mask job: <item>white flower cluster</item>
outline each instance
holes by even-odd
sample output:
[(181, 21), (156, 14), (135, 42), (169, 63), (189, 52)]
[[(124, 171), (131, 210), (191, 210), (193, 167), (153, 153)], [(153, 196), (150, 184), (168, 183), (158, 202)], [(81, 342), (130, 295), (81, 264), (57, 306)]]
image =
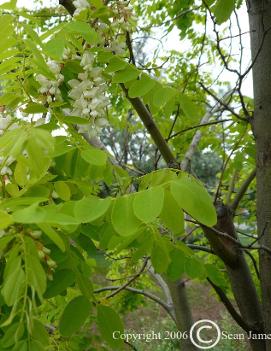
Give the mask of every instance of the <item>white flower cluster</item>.
[(7, 159), (3, 157), (0, 157), (0, 174), (1, 176), (6, 175), (10, 175), (10, 177), (13, 173), (10, 167), (9, 166), (16, 160), (12, 157), (10, 155)]
[(64, 76), (60, 73), (61, 69), (61, 65), (53, 61), (49, 61), (48, 64), (49, 68), (54, 75), (56, 76), (56, 80), (51, 80), (41, 74), (37, 74), (36, 76), (36, 80), (38, 81), (41, 86), (39, 90), (39, 92), (45, 95), (46, 97), (46, 101), (49, 103), (56, 99), (61, 100), (61, 93), (59, 89), (60, 84), (64, 81)]
[(104, 40), (106, 44), (107, 49), (119, 55), (123, 54), (125, 51), (127, 46), (126, 41), (126, 31), (132, 31), (132, 30), (136, 23), (136, 18), (133, 16), (132, 11), (127, 5), (127, 2), (123, 1), (116, 1), (108, 4), (110, 9), (113, 14), (110, 25), (107, 24), (99, 20), (95, 23), (95, 27), (97, 31)]
[(2, 112), (0, 112), (0, 136), (4, 134), (5, 130), (12, 130), (18, 128), (18, 124), (14, 122), (14, 119), (8, 114), (6, 114)]
[(86, 125), (79, 125), (79, 132), (93, 134), (99, 133), (99, 129), (107, 125), (107, 121), (105, 118), (105, 109), (109, 103), (109, 99), (106, 95), (106, 85), (104, 80), (101, 75), (102, 69), (98, 67), (93, 67), (94, 57), (92, 53), (86, 51), (82, 56), (80, 64), (83, 68), (84, 72), (78, 74), (78, 79), (73, 79), (68, 82), (72, 89), (69, 93), (70, 98), (74, 100), (72, 111), (68, 111), (68, 114), (75, 116), (79, 116), (88, 119), (90, 123)]
[(74, 0), (73, 3), (76, 9), (74, 13), (75, 16), (79, 14), (82, 11), (88, 8), (90, 8), (90, 5), (88, 1), (86, 0)]
[(9, 125), (10, 125), (12, 120), (11, 117), (12, 116), (7, 115), (6, 117), (5, 115), (1, 113), (0, 116), (0, 135), (3, 135), (5, 130), (6, 129), (7, 129)]

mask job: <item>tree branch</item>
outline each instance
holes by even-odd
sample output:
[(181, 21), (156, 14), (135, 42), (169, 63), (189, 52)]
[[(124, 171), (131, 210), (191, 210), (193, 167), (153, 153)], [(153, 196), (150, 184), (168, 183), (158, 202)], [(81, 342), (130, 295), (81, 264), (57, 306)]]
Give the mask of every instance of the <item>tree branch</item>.
[(59, 0), (59, 4), (63, 6), (68, 12), (72, 17), (76, 9), (74, 5), (73, 6), (73, 1), (71, 0)]
[(191, 130), (200, 128), (204, 127), (218, 124), (226, 122), (232, 121), (232, 119), (225, 119), (223, 120), (219, 120), (205, 123), (201, 123), (197, 125), (186, 128), (173, 134), (169, 137), (166, 139), (169, 140), (179, 135)]
[[(155, 295), (142, 289), (139, 289), (131, 287), (126, 286), (125, 288), (121, 289), (121, 290), (125, 290), (138, 294), (142, 295), (148, 298), (157, 303), (164, 308), (166, 312), (170, 315), (173, 320), (175, 321), (175, 318), (172, 312), (171, 306), (170, 306), (158, 297)], [(107, 291), (120, 291), (120, 288), (123, 288), (120, 286), (109, 286), (94, 290), (95, 295), (96, 294), (101, 293)]]
[(113, 297), (121, 291), (125, 289), (134, 281), (143, 273), (148, 263), (149, 258), (147, 257), (144, 261), (144, 262), (141, 269), (132, 277), (124, 284), (117, 289), (113, 292), (107, 296), (106, 295), (106, 299), (112, 298)]
[(211, 281), (208, 277), (207, 279), (208, 281), (215, 291), (219, 297), (221, 301), (224, 305), (232, 317), (237, 323), (242, 328), (247, 332), (254, 330), (248, 325), (246, 323), (240, 315), (235, 309), (231, 302), (226, 295), (222, 289)]
[(120, 84), (127, 98), (138, 114), (140, 118), (162, 155), (168, 166), (174, 168), (179, 168), (179, 165), (168, 145), (157, 126), (151, 114), (143, 102), (138, 98), (131, 98), (128, 96), (128, 92), (124, 85), (125, 84)]
[(237, 209), (240, 202), (243, 197), (249, 186), (256, 176), (256, 169), (255, 167), (246, 180), (244, 181), (236, 195), (230, 207), (233, 213), (235, 213), (236, 209)]

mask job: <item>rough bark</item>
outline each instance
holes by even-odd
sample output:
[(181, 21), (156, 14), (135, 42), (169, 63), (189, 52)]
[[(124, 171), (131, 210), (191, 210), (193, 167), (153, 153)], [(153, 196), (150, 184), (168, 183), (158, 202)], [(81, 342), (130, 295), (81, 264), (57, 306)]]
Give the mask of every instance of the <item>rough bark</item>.
[[(257, 225), (258, 229), (259, 243), (270, 249), (271, 249), (271, 29), (271, 0), (249, 0), (247, 3), (248, 8), (251, 36), (251, 45), (253, 68), (254, 109), (253, 130), (256, 142), (256, 165), (257, 173), (256, 177), (257, 189)], [(271, 333), (271, 254), (262, 249), (259, 254), (260, 256), (260, 271), (265, 333)], [(266, 340), (266, 351), (271, 351), (271, 340)]]

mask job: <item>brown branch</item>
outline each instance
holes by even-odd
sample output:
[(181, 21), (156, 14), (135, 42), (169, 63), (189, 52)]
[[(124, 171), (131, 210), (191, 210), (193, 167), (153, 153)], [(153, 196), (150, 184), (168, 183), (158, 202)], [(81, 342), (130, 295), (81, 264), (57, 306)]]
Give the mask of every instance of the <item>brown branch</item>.
[(63, 6), (68, 12), (72, 17), (76, 9), (74, 5), (73, 6), (73, 1), (71, 0), (59, 0), (59, 4)]
[(249, 186), (256, 176), (256, 168), (253, 169), (253, 170), (245, 181), (244, 181), (236, 195), (230, 207), (233, 213), (235, 213), (236, 209), (237, 209), (239, 204), (241, 200), (245, 194)]
[(127, 98), (138, 114), (141, 120), (158, 148), (164, 159), (169, 167), (175, 168), (179, 168), (179, 165), (177, 161), (169, 147), (165, 139), (162, 135), (155, 122), (151, 114), (143, 102), (138, 98), (130, 98), (128, 95), (128, 91), (125, 87), (124, 84), (120, 84)]
[[(171, 306), (170, 306), (158, 297), (155, 295), (149, 292), (142, 289), (139, 289), (127, 286), (123, 289), (121, 289), (122, 290), (126, 290), (132, 292), (136, 294), (139, 294), (144, 296), (159, 304), (160, 306), (164, 308), (167, 313), (175, 320), (174, 316), (172, 313)], [(94, 290), (95, 295), (96, 294), (101, 293), (107, 291), (120, 291), (119, 289), (122, 287), (120, 286), (108, 286), (106, 287), (101, 288)]]
[(129, 31), (126, 31), (126, 44), (128, 48), (130, 56), (129, 62), (132, 62), (133, 65), (136, 65), (135, 60), (134, 54), (133, 51), (131, 37)]
[(252, 254), (247, 250), (244, 250), (244, 252), (248, 255), (251, 260), (255, 270), (258, 280), (260, 280), (260, 275), (256, 260)]
[(165, 140), (169, 140), (179, 135), (191, 130), (200, 128), (204, 127), (218, 124), (226, 122), (232, 121), (232, 119), (223, 119), (225, 120), (220, 120), (204, 123), (189, 127), (177, 132), (174, 134), (173, 134), (168, 138)]
[(226, 103), (218, 97), (208, 88), (201, 82), (199, 82), (199, 84), (206, 93), (207, 93), (222, 106), (224, 107), (224, 109), (228, 111), (238, 119), (247, 122), (247, 119), (243, 118), (236, 113), (233, 108), (230, 107), (229, 104)]
[(113, 297), (121, 291), (125, 289), (141, 275), (144, 271), (148, 263), (149, 258), (147, 257), (144, 261), (144, 262), (141, 269), (132, 277), (124, 284), (117, 289), (112, 293), (107, 296), (106, 295), (106, 299), (112, 298)]
[(245, 322), (241, 316), (235, 309), (231, 302), (226, 295), (222, 289), (214, 283), (213, 283), (211, 279), (207, 278), (208, 281), (215, 291), (219, 297), (221, 301), (224, 305), (232, 317), (237, 323), (242, 328), (247, 332), (254, 330)]
[(205, 246), (193, 244), (186, 243), (186, 247), (187, 246), (193, 250), (197, 250), (213, 254), (215, 255), (215, 252), (210, 248)]

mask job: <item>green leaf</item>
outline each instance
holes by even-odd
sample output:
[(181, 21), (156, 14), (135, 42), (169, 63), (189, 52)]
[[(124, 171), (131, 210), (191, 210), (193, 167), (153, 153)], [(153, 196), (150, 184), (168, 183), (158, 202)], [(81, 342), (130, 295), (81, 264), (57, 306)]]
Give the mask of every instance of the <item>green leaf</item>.
[(172, 180), (175, 180), (177, 176), (175, 171), (171, 169), (165, 168), (164, 168), (147, 174), (139, 178), (140, 184), (140, 189), (144, 189), (155, 186), (165, 184)]
[(107, 161), (107, 155), (105, 151), (95, 148), (90, 146), (89, 148), (82, 151), (81, 152), (81, 156), (85, 161), (91, 165), (96, 166), (105, 166)]
[(199, 108), (189, 97), (184, 95), (180, 95), (179, 98), (180, 105), (183, 111), (188, 118), (192, 119), (196, 119), (200, 116), (200, 112)]
[(190, 257), (190, 258), (186, 260), (185, 265), (185, 271), (187, 275), (193, 279), (197, 278), (200, 279), (205, 279), (207, 275), (207, 273), (204, 265), (198, 258), (194, 257)]
[(8, 306), (12, 306), (13, 305), (19, 300), (23, 291), (25, 284), (25, 275), (23, 270), (21, 266), (21, 261), (20, 257), (17, 256), (10, 261), (6, 267), (5, 272), (5, 277), (2, 290), (1, 292), (5, 301)]
[(219, 270), (219, 266), (217, 267), (216, 265), (212, 264), (205, 264), (205, 268), (207, 272), (208, 278), (210, 278), (212, 282), (224, 289), (227, 285), (227, 282), (221, 270)]
[(62, 200), (67, 201), (69, 201), (71, 196), (71, 193), (70, 188), (67, 184), (67, 183), (63, 181), (59, 181), (54, 183), (54, 187), (56, 192)]
[(150, 78), (146, 75), (142, 75), (141, 79), (140, 80), (136, 80), (134, 83), (133, 82), (129, 88), (129, 92), (128, 93), (130, 98), (140, 97), (145, 95), (146, 94), (155, 86), (156, 82), (155, 80)]
[(133, 205), (133, 196), (129, 195), (125, 195), (118, 198), (113, 202), (112, 215), (111, 213), (112, 224), (117, 233), (123, 236), (128, 236), (133, 234), (138, 231), (139, 227), (140, 227), (141, 223), (134, 214)]
[(45, 346), (45, 347), (49, 345), (49, 337), (48, 333), (46, 329), (42, 323), (36, 319), (34, 319), (33, 322), (32, 337), (33, 339), (38, 341), (41, 345)]
[(0, 139), (0, 154), (4, 155), (5, 157), (9, 156), (13, 156), (15, 158), (20, 154), (22, 153), (22, 150), (27, 139), (27, 134), (25, 130), (21, 128), (20, 128), (13, 130), (5, 132), (5, 133)]
[(205, 189), (203, 185), (190, 176), (189, 176), (183, 174), (179, 176), (178, 181), (171, 182), (170, 190), (172, 195), (178, 204), (181, 208), (195, 219), (201, 223), (207, 226), (212, 226), (216, 224), (217, 220), (216, 211), (211, 198), (208, 193)]
[(56, 232), (50, 225), (43, 223), (39, 223), (38, 226), (50, 239), (53, 242), (60, 248), (60, 250), (64, 252), (66, 250), (65, 243), (58, 232)]
[(116, 333), (122, 334), (124, 330), (123, 324), (119, 316), (113, 309), (108, 306), (101, 305), (97, 305), (97, 322), (101, 335), (103, 338), (113, 349), (118, 350), (123, 347), (123, 342), (124, 341), (119, 338), (113, 338), (114, 334), (114, 331)]
[(28, 351), (45, 351), (44, 346), (37, 340), (30, 340), (28, 346), (29, 344), (28, 349)]
[(63, 269), (56, 272), (53, 277), (53, 281), (49, 281), (47, 289), (44, 295), (45, 298), (50, 298), (58, 295), (65, 291), (66, 289), (74, 284), (75, 280), (75, 275), (73, 271), (68, 269)]
[(43, 46), (45, 53), (49, 55), (52, 58), (58, 60), (62, 60), (63, 55), (65, 46), (65, 38), (63, 37), (54, 37), (45, 44)]
[(153, 245), (153, 247), (151, 255), (151, 261), (156, 272), (159, 273), (163, 273), (166, 271), (171, 260), (169, 254), (168, 250), (167, 243), (160, 239), (161, 240), (156, 240)]
[(14, 177), (16, 182), (19, 186), (23, 187), (27, 184), (28, 180), (28, 168), (25, 162), (22, 161), (24, 160), (19, 159), (16, 165), (14, 172)]
[(150, 223), (154, 221), (158, 217), (161, 212), (163, 207), (164, 197), (164, 189), (161, 187), (154, 187), (147, 190), (140, 191), (134, 194), (133, 207), (135, 216), (140, 220), (145, 223)]
[(0, 238), (0, 254), (2, 254), (2, 252), (6, 247), (11, 240), (15, 238), (14, 237), (13, 235), (6, 235)]
[(217, 23), (220, 24), (221, 24), (229, 19), (235, 7), (235, 0), (217, 0), (216, 3), (213, 8), (213, 12), (216, 18)]
[(11, 325), (6, 329), (2, 338), (1, 339), (1, 348), (3, 348), (5, 349), (10, 347), (15, 344), (16, 341), (15, 336), (17, 333), (19, 328), (19, 324), (18, 322)]
[(17, 5), (17, 0), (11, 0), (7, 2), (6, 2), (0, 6), (1, 9), (10, 10), (15, 10)]
[(174, 281), (180, 279), (183, 274), (184, 274), (185, 270), (185, 266), (186, 258), (184, 254), (181, 250), (175, 249), (170, 253), (170, 255), (171, 261), (168, 267), (167, 274), (167, 275), (170, 279)]
[(118, 72), (113, 76), (112, 83), (124, 83), (134, 80), (138, 77), (139, 73), (139, 71), (135, 68), (132, 66), (128, 66), (128, 67)]
[(12, 349), (12, 351), (29, 351), (28, 348), (28, 344), (27, 340), (20, 340)]
[(47, 112), (47, 108), (42, 104), (34, 103), (30, 102), (32, 103), (28, 103), (26, 107), (23, 111), (25, 113), (30, 114), (43, 113)]
[(85, 223), (92, 222), (105, 215), (111, 203), (111, 198), (101, 199), (93, 196), (89, 196), (81, 200), (76, 202), (74, 209), (75, 216), (81, 223)]
[(10, 215), (6, 212), (2, 210), (0, 210), (0, 229), (4, 229), (11, 225), (13, 223), (13, 219), (11, 215)]
[(61, 316), (59, 324), (59, 328), (61, 335), (65, 337), (69, 337), (79, 330), (83, 325), (90, 314), (91, 305), (87, 298), (83, 296), (78, 296), (71, 300), (66, 307), (62, 315)]
[(26, 223), (24, 224), (31, 223), (41, 223), (45, 220), (46, 214), (44, 210), (40, 207), (39, 207), (37, 203), (35, 203), (25, 208), (15, 211), (12, 215), (14, 221), (20, 223)]
[(83, 125), (88, 124), (90, 123), (88, 119), (76, 116), (64, 116), (60, 118), (57, 119), (60, 119), (63, 123), (68, 124), (78, 124)]
[(95, 30), (92, 28), (91, 27), (89, 23), (78, 21), (72, 21), (65, 25), (65, 26), (63, 29), (68, 32), (79, 34), (90, 44), (95, 44), (99, 41), (99, 37)]
[(116, 56), (115, 56), (109, 60), (109, 63), (104, 72), (111, 73), (122, 70), (128, 65), (124, 60)]
[(25, 258), (24, 256), (25, 263), (25, 267), (26, 275), (28, 279), (28, 283), (37, 293), (40, 299), (42, 300), (43, 293), (45, 292), (46, 288), (46, 282), (47, 280), (45, 272), (40, 262), (36, 247), (33, 240), (29, 237), (25, 237), (24, 241), (25, 243)]
[(78, 219), (74, 218), (73, 214), (69, 214), (65, 213), (65, 207), (63, 211), (62, 208), (54, 205), (49, 205), (51, 206), (45, 206), (42, 208), (45, 214), (45, 217), (43, 221), (45, 223), (49, 223), (57, 225), (77, 225), (79, 224)]
[(164, 201), (164, 205), (162, 211), (160, 215), (161, 220), (166, 227), (172, 231), (175, 235), (182, 234), (184, 231), (184, 215), (182, 210), (171, 194), (167, 189), (165, 192)]
[(157, 107), (162, 107), (171, 99), (177, 94), (177, 91), (174, 89), (170, 87), (165, 87), (159, 84), (158, 83), (154, 90), (153, 99), (153, 104)]

